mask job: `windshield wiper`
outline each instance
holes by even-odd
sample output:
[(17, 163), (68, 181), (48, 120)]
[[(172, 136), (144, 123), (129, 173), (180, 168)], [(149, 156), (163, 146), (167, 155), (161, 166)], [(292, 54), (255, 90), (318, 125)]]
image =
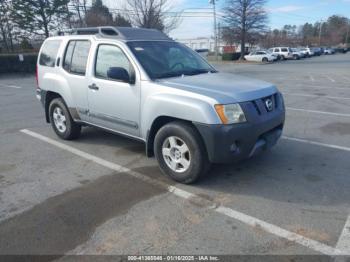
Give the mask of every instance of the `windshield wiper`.
[(183, 75), (183, 73), (181, 72), (168, 72), (163, 74), (162, 74), (155, 77), (157, 79), (165, 78), (178, 77)]
[(196, 69), (194, 70), (190, 70), (175, 72), (169, 72), (162, 74), (159, 75), (154, 78), (158, 79), (167, 78), (183, 76), (183, 75), (187, 76), (191, 76), (196, 75), (208, 73), (217, 73), (217, 71), (216, 70), (202, 69)]
[(206, 69), (194, 69), (196, 70), (192, 70), (183, 72), (184, 75), (190, 75), (188, 76), (195, 75), (196, 75), (208, 73), (215, 73), (218, 71)]

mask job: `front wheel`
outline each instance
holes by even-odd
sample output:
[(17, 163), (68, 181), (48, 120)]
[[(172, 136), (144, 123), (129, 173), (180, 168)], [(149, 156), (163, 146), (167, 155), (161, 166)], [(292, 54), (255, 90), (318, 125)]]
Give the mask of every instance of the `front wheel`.
[(267, 63), (268, 62), (268, 58), (264, 57), (262, 60), (262, 62)]
[(50, 103), (49, 110), (50, 121), (53, 128), (56, 134), (61, 138), (67, 140), (71, 140), (77, 138), (80, 134), (81, 130), (81, 126), (79, 124), (75, 123), (70, 114), (67, 107), (64, 102), (61, 98), (56, 98)]
[(155, 155), (160, 167), (161, 171), (172, 178), (174, 180), (181, 183), (188, 184), (195, 182), (200, 176), (205, 174), (209, 170), (210, 166), (207, 153), (199, 134), (195, 128), (189, 124), (184, 122), (176, 121), (177, 122), (172, 122), (162, 127), (155, 136), (154, 149)]

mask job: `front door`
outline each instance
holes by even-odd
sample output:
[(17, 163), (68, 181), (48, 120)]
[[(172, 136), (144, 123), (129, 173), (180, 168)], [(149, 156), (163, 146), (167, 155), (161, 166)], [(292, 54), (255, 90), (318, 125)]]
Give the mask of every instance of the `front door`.
[(92, 76), (88, 88), (88, 98), (90, 122), (96, 125), (129, 135), (139, 137), (140, 133), (139, 128), (140, 89), (140, 84), (139, 77), (135, 77), (135, 83), (132, 83), (115, 79), (111, 79), (108, 75), (108, 71), (112, 68), (121, 68), (126, 70), (130, 76), (135, 75), (136, 73), (132, 64), (124, 52), (119, 46), (110, 44), (101, 44), (96, 48), (95, 61)]

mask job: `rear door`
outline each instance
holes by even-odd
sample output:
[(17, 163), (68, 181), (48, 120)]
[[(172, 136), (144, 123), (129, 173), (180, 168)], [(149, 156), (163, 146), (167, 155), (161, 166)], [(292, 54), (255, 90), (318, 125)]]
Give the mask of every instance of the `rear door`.
[(67, 43), (63, 59), (62, 66), (62, 70), (66, 80), (67, 80), (69, 87), (74, 103), (74, 107), (70, 108), (70, 111), (74, 119), (78, 117), (83, 121), (88, 121), (88, 114), (87, 89), (88, 82), (86, 74), (86, 70), (88, 62), (91, 46), (91, 42), (88, 40), (71, 40)]
[[(138, 73), (135, 66), (123, 47), (117, 44), (101, 43), (94, 47), (95, 53), (93, 67), (91, 71), (92, 75), (89, 79), (88, 87), (89, 85), (88, 95), (90, 120), (93, 124), (132, 136), (139, 137), (140, 94), (140, 83)], [(127, 82), (110, 79), (107, 72), (112, 68), (120, 68), (125, 69), (129, 76), (134, 76), (135, 82), (131, 83)]]

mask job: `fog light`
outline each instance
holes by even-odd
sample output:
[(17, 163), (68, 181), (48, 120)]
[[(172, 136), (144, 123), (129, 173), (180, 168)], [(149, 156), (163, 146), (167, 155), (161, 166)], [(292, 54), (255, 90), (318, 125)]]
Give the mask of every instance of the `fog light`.
[(233, 143), (230, 147), (230, 151), (234, 153), (239, 153), (239, 149), (236, 143)]

